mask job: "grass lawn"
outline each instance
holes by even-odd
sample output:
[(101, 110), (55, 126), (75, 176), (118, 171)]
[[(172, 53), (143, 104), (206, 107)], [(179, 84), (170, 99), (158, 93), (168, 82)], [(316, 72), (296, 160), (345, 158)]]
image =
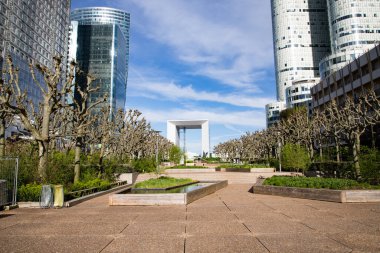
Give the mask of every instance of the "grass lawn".
[(160, 177), (155, 179), (151, 179), (140, 182), (135, 185), (134, 188), (156, 189), (161, 188), (165, 188), (177, 186), (187, 184), (195, 181), (189, 178), (175, 178), (162, 176)]
[(367, 183), (360, 183), (354, 180), (346, 179), (327, 178), (307, 177), (300, 177), (278, 176), (273, 176), (273, 177), (265, 179), (263, 185), (282, 186), (288, 187), (309, 188), (314, 188), (318, 189), (322, 188), (327, 189), (343, 190), (356, 189), (380, 189), (379, 185), (375, 186)]

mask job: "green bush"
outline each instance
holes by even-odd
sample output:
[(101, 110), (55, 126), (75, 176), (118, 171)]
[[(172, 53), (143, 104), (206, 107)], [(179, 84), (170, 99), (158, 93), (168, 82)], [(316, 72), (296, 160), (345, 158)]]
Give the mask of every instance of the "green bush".
[(109, 181), (107, 180), (103, 180), (98, 178), (88, 181), (84, 181), (86, 182), (80, 181), (75, 183), (71, 185), (72, 186), (68, 189), (71, 191), (76, 191), (94, 188), (98, 188), (98, 191), (101, 191), (106, 190), (111, 188), (111, 185)]
[(35, 182), (34, 183), (23, 185), (21, 185), (18, 189), (17, 195), (18, 201), (39, 201), (42, 188), (42, 185)]
[(74, 153), (73, 151), (67, 152), (69, 153), (54, 151), (50, 156), (49, 167), (48, 165), (47, 174), (47, 182), (49, 182), (53, 184), (59, 184), (66, 185), (72, 182), (73, 182), (74, 176)]
[(144, 158), (133, 160), (132, 165), (132, 166), (136, 172), (143, 172), (141, 173), (148, 172), (152, 172), (156, 170), (156, 165), (155, 158), (153, 157), (151, 158)]
[(323, 177), (328, 177), (326, 178), (333, 177), (355, 179), (355, 170), (354, 170), (352, 162), (338, 162), (340, 163), (333, 161), (324, 161), (322, 162), (315, 162), (311, 164), (309, 169), (310, 173), (314, 173), (318, 171), (321, 175)]
[(367, 183), (360, 183), (354, 180), (347, 179), (325, 178), (316, 178), (300, 177), (278, 176), (274, 176), (270, 178), (268, 178), (264, 181), (263, 185), (283, 186), (287, 187), (310, 188), (315, 188), (319, 189), (320, 188), (341, 190), (350, 189), (380, 189), (380, 186), (373, 186)]
[(293, 169), (297, 171), (297, 172), (301, 169), (303, 172), (307, 170), (310, 163), (310, 159), (307, 152), (304, 148), (299, 145), (297, 145), (289, 143), (285, 145), (281, 153), (281, 162), (284, 169)]
[(370, 149), (363, 147), (362, 150), (362, 155), (361, 153), (360, 158), (361, 176), (367, 181), (372, 182), (378, 184), (380, 184), (380, 151), (376, 149)]
[(178, 146), (174, 145), (173, 145), (170, 150), (169, 153), (169, 161), (176, 163), (174, 164), (179, 164), (181, 160), (182, 156), (183, 158), (183, 153), (181, 149)]

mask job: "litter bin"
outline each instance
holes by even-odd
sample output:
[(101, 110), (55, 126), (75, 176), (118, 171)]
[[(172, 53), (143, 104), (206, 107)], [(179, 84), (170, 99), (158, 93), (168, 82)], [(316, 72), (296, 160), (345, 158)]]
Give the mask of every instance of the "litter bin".
[(61, 185), (55, 185), (54, 188), (54, 207), (59, 208), (63, 207), (64, 203), (64, 193), (63, 186)]

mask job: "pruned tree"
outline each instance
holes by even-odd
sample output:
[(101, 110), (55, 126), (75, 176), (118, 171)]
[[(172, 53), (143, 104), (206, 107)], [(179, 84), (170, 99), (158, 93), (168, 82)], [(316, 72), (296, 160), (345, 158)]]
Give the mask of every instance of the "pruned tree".
[(90, 75), (86, 75), (78, 68), (74, 62), (73, 63), (76, 67), (76, 81), (74, 85), (74, 92), (70, 93), (71, 97), (70, 100), (72, 102), (67, 113), (68, 121), (70, 122), (68, 134), (69, 136), (73, 136), (74, 140), (75, 149), (74, 166), (74, 182), (78, 182), (80, 179), (80, 165), (82, 149), (86, 148), (85, 147), (85, 136), (89, 133), (89, 129), (95, 121), (95, 117), (91, 115), (94, 113), (94, 109), (107, 100), (107, 96), (101, 97), (94, 101), (90, 101), (91, 95), (99, 90), (100, 87), (94, 87), (94, 83), (95, 77)]
[[(30, 70), (34, 83), (41, 93), (42, 99), (36, 109), (34, 102), (30, 100), (26, 90), (22, 90), (19, 81), (19, 70), (14, 65), (10, 56), (8, 56), (6, 62), (6, 80), (3, 80), (3, 83), (7, 83), (6, 88), (6, 96), (1, 96), (1, 104), (9, 114), (16, 115), (20, 118), (24, 128), (29, 131), (33, 139), (38, 143), (39, 149), (39, 157), (38, 172), (41, 180), (45, 182), (48, 163), (49, 144), (51, 140), (55, 138), (55, 132), (52, 128), (51, 120), (54, 115), (59, 112), (60, 108), (64, 107), (64, 103), (63, 99), (67, 93), (71, 90), (72, 81), (74, 76), (73, 74), (74, 66), (70, 64), (69, 73), (66, 82), (63, 81), (62, 62), (62, 57), (58, 56), (53, 58), (53, 70), (48, 69), (46, 66), (38, 63), (34, 64), (30, 64)], [(42, 75), (44, 82), (40, 83), (36, 76), (35, 69)]]

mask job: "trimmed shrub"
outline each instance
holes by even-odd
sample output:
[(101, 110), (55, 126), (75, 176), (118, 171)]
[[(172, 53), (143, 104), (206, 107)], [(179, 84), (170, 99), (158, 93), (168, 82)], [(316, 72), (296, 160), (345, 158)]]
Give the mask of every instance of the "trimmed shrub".
[(287, 187), (310, 188), (315, 188), (319, 189), (320, 188), (341, 190), (350, 189), (380, 189), (380, 187), (376, 186), (372, 186), (367, 183), (360, 183), (354, 180), (348, 179), (325, 178), (321, 178), (313, 177), (315, 178), (300, 177), (278, 176), (273, 176), (273, 177), (265, 179), (263, 185), (283, 186)]
[(18, 188), (17, 197), (18, 197), (18, 201), (39, 201), (42, 188), (42, 185), (35, 182), (33, 183), (24, 185), (20, 185), (22, 186)]

